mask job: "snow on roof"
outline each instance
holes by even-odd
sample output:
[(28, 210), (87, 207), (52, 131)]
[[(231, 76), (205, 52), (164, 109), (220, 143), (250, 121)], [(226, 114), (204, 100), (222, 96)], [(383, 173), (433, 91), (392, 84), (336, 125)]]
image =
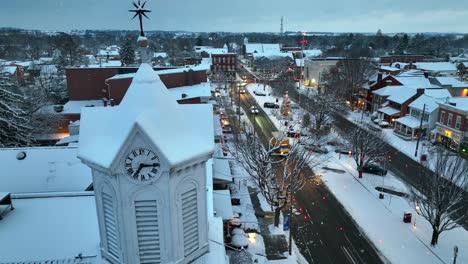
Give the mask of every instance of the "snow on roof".
[(288, 57), (292, 59), (293, 59), (293, 54), (291, 53), (286, 52), (282, 52), (278, 51), (278, 52), (260, 53), (253, 53), (253, 58), (256, 59), (264, 57), (267, 58), (271, 59)]
[(435, 77), (438, 82), (442, 85), (449, 85), (453, 87), (467, 88), (468, 87), (468, 83), (460, 81), (458, 78), (454, 77)]
[(452, 96), (448, 90), (446, 89), (425, 89), (424, 94), (425, 94), (436, 99), (442, 99), (451, 98)]
[(214, 158), (213, 161), (213, 178), (216, 180), (226, 181), (227, 182), (232, 183), (232, 176), (229, 164), (229, 161), (226, 159)]
[[(32, 148), (12, 148), (0, 149), (0, 159), (4, 165), (0, 177), (0, 192), (21, 193), (55, 192), (76, 191), (84, 191), (92, 182), (91, 170), (77, 158), (77, 148), (61, 147), (36, 147)], [(18, 160), (17, 155), (22, 152), (27, 156), (22, 160)]]
[(410, 69), (402, 72), (397, 75), (399, 77), (411, 77), (420, 76), (424, 76), (424, 72), (421, 70), (414, 69)]
[(413, 64), (419, 69), (436, 72), (443, 71), (457, 71), (456, 65), (452, 63), (448, 62), (418, 62)]
[[(174, 97), (178, 100), (194, 98), (203, 97), (211, 97), (211, 87), (210, 83), (206, 82), (198, 84), (195, 85), (178, 87), (169, 89), (169, 90)], [(185, 97), (182, 96), (185, 94)]]
[(378, 109), (378, 112), (381, 112), (390, 116), (392, 116), (396, 114), (400, 113), (400, 110), (387, 106), (385, 107), (384, 107), (380, 109)]
[(202, 65), (206, 65), (211, 66), (212, 64), (212, 59), (210, 58), (202, 58), (200, 64)]
[[(459, 109), (463, 111), (468, 111), (468, 97), (456, 97), (449, 99), (450, 100), (446, 103), (444, 103), (444, 105), (448, 105), (455, 108)], [(456, 104), (454, 105), (450, 105), (449, 103)]]
[[(400, 123), (407, 126), (411, 128), (419, 128), (421, 120), (415, 117), (408, 115), (397, 119), (396, 118), (396, 122)], [(425, 125), (426, 127), (428, 123), (427, 122), (423, 122), (423, 128)]]
[(68, 101), (64, 106), (64, 110), (60, 113), (75, 114), (79, 114), (81, 113), (83, 108), (94, 107), (102, 107), (104, 104), (102, 100), (79, 100), (77, 101)]
[(229, 190), (214, 190), (213, 192), (214, 208), (215, 211), (217, 216), (221, 216), (223, 220), (229, 220), (233, 218), (233, 210), (231, 202), (231, 195)]
[(303, 50), (304, 55), (308, 58), (313, 57), (318, 57), (322, 55), (324, 53), (321, 50), (317, 49), (314, 49), (310, 50)]
[(39, 58), (39, 61), (43, 62), (41, 63), (46, 63), (54, 61), (53, 60), (53, 58), (49, 57), (43, 57)]
[(100, 65), (103, 67), (120, 67), (122, 66), (122, 62), (119, 60), (110, 60), (107, 62), (105, 62)]
[(138, 126), (144, 131), (169, 162), (171, 166), (176, 166), (186, 161), (199, 157), (211, 155), (214, 149), (214, 141), (212, 111), (212, 106), (203, 104), (191, 105), (179, 105), (174, 97), (162, 82), (157, 73), (146, 63), (141, 65), (136, 74), (120, 105), (110, 109), (102, 108), (83, 108), (80, 129), (80, 141), (79, 158), (106, 168), (110, 167), (119, 150), (129, 134), (133, 126)]
[(109, 49), (103, 50), (102, 49), (98, 51), (97, 56), (117, 56), (121, 55), (119, 54), (119, 50), (118, 49), (112, 50), (107, 50)]
[(27, 61), (25, 62), (18, 62), (14, 63), (14, 64), (27, 68), (31, 66), (32, 66), (33, 62), (31, 61)]
[(383, 87), (372, 92), (375, 94), (381, 96), (389, 96), (392, 94), (396, 92), (396, 93), (401, 90), (407, 89), (407, 87), (403, 86), (387, 86)]
[(437, 99), (428, 95), (424, 94), (419, 97), (409, 105), (410, 108), (414, 108), (422, 111), (422, 110), (425, 104), (425, 111), (431, 113), (435, 110), (438, 109), (439, 105), (436, 103), (441, 101)]
[(164, 58), (168, 57), (168, 54), (165, 52), (154, 52), (153, 55), (153, 57), (158, 58), (156, 57), (160, 57)]
[(278, 44), (273, 44), (253, 43), (247, 43), (249, 44), (245, 44), (246, 49), (246, 53), (280, 53), (280, 45)]
[(399, 68), (404, 69), (405, 66), (409, 65), (409, 63), (401, 62), (394, 62), (389, 65), (392, 67), (398, 68), (399, 65)]
[(303, 67), (304, 65), (304, 61), (306, 60), (300, 59), (295, 59), (295, 63), (297, 67)]
[(402, 69), (394, 67), (386, 66), (381, 66), (380, 69), (386, 71), (401, 71)]
[(99, 255), (99, 231), (94, 197), (92, 192), (85, 192), (86, 196), (55, 197), (22, 199), (13, 199), (14, 210), (7, 214), (0, 222), (0, 258), (2, 263), (22, 263), (26, 262), (41, 263), (71, 263), (80, 253), (84, 256), (94, 256)]
[(41, 75), (48, 74), (52, 74), (57, 73), (58, 69), (57, 69), (56, 65), (55, 65), (49, 64), (51, 65), (41, 65), (40, 67), (41, 71)]
[(398, 82), (403, 83), (401, 84), (410, 88), (434, 88), (434, 87), (433, 83), (432, 85), (428, 78), (426, 78), (423, 76), (405, 77), (399, 76), (395, 76), (392, 78), (395, 78)]
[(17, 67), (15, 66), (2, 66), (4, 67), (0, 67), (0, 73), (2, 73), (15, 74), (15, 73), (17, 69)]
[(394, 103), (402, 104), (407, 101), (412, 97), (416, 95), (417, 91), (416, 89), (406, 88), (407, 89), (402, 89), (394, 90), (387, 99), (389, 101), (396, 102)]
[(213, 115), (214, 131), (215, 138), (216, 137), (220, 137), (224, 134), (223, 133), (220, 121), (220, 115)]
[(74, 143), (79, 142), (79, 135), (73, 135), (63, 138), (56, 143), (55, 145), (57, 146), (64, 145), (68, 145), (70, 143)]

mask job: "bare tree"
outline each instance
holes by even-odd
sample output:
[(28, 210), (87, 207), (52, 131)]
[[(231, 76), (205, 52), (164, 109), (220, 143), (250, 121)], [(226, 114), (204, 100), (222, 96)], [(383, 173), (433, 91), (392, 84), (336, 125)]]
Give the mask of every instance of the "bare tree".
[(433, 229), (431, 241), (432, 246), (437, 245), (440, 234), (445, 231), (451, 230), (467, 223), (468, 217), (467, 209), (468, 175), (468, 161), (459, 156), (456, 156), (441, 147), (437, 147), (435, 159), (428, 161), (428, 167), (433, 167), (434, 170), (428, 169), (424, 170), (424, 179), (417, 188), (420, 190), (412, 189), (412, 201), (414, 205), (419, 207), (419, 214), (431, 224)]
[(319, 160), (297, 143), (293, 143), (287, 156), (282, 157), (274, 156), (278, 149), (281, 148), (281, 143), (285, 138), (276, 138), (270, 142), (269, 147), (264, 147), (261, 143), (259, 139), (251, 134), (247, 128), (247, 133), (238, 137), (236, 141), (237, 151), (232, 153), (249, 174), (257, 187), (268, 203), (275, 211), (275, 227), (279, 225), (280, 214), (281, 210), (289, 204), (291, 195), (302, 189), (305, 184), (316, 176), (312, 173), (303, 173), (307, 166), (312, 168), (319, 164)]
[(310, 116), (312, 120), (311, 132), (315, 135), (316, 139), (318, 139), (324, 135), (329, 127), (332, 121), (332, 114), (334, 110), (334, 104), (330, 97), (326, 95), (320, 94), (316, 94), (306, 99), (302, 106), (303, 106)]
[(359, 88), (368, 81), (373, 71), (372, 63), (367, 59), (361, 59), (363, 58), (356, 59), (346, 58), (348, 59), (341, 60), (337, 62), (336, 66), (332, 67), (324, 76), (325, 79), (323, 83), (327, 92), (334, 95), (341, 100), (349, 101), (353, 110), (358, 98), (356, 96)]
[(375, 162), (382, 158), (386, 156), (387, 150), (384, 146), (383, 141), (383, 136), (380, 131), (371, 131), (361, 128), (354, 128), (351, 132), (347, 133), (345, 137), (349, 143), (350, 147), (351, 155), (356, 164), (359, 175), (359, 178), (362, 178), (363, 172), (363, 168), (370, 163)]

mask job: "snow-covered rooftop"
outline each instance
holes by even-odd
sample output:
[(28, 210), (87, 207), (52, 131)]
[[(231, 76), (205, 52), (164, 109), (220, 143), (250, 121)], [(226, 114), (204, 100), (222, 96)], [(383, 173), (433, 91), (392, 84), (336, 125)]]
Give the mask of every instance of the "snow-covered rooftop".
[(214, 129), (214, 133), (215, 137), (220, 137), (224, 134), (223, 133), (220, 121), (220, 115), (213, 115)]
[(96, 107), (100, 107), (104, 105), (103, 101), (101, 100), (80, 100), (76, 101), (69, 101), (65, 104), (62, 112), (60, 113), (73, 114), (79, 114), (81, 113), (83, 108)]
[(400, 113), (400, 110), (387, 106), (379, 109), (378, 110), (378, 111), (388, 115), (391, 116), (395, 115), (396, 114)]
[(442, 85), (447, 85), (451, 86), (455, 88), (468, 88), (468, 83), (460, 81), (458, 78), (454, 77), (435, 77), (438, 82)]
[(381, 96), (389, 96), (394, 93), (398, 93), (400, 90), (404, 90), (408, 88), (404, 86), (387, 86), (383, 87), (372, 92), (375, 94)]
[(425, 89), (424, 94), (428, 95), (429, 96), (438, 99), (442, 99), (451, 98), (452, 96), (448, 90), (446, 89)]
[(439, 106), (437, 102), (441, 102), (445, 101), (441, 99), (437, 99), (437, 97), (429, 96), (431, 95), (424, 94), (419, 97), (409, 105), (409, 107), (418, 109), (422, 111), (422, 110), (425, 104), (425, 111), (430, 113), (437, 109), (438, 109)]
[[(446, 105), (450, 105), (448, 106), (454, 107), (463, 111), (468, 111), (468, 97), (455, 97), (450, 99), (449, 99), (447, 103), (443, 103)], [(452, 105), (448, 103), (456, 104), (454, 105)]]
[(402, 104), (407, 101), (412, 97), (416, 95), (417, 91), (416, 89), (407, 88), (405, 89), (397, 89), (390, 93), (390, 95), (387, 99), (387, 100), (400, 104)]
[(424, 76), (424, 72), (421, 70), (414, 69), (410, 69), (402, 72), (397, 75), (399, 77), (413, 77), (420, 76), (420, 77)]
[(17, 68), (16, 66), (4, 66), (0, 67), (0, 73), (4, 73), (13, 74), (16, 72)]
[(297, 67), (303, 67), (304, 65), (305, 60), (303, 59), (295, 59), (295, 63)]
[[(178, 87), (169, 89), (169, 90), (174, 97), (178, 100), (194, 98), (201, 97), (210, 97), (211, 95), (211, 88), (210, 83), (206, 82), (198, 84), (196, 84), (195, 85)], [(185, 94), (185, 97), (182, 96)]]
[[(0, 222), (0, 259), (1, 263), (72, 263), (79, 254), (83, 256), (95, 256), (99, 254), (99, 233), (94, 196), (92, 191), (66, 197), (51, 197), (13, 199), (14, 210), (5, 215)], [(88, 264), (86, 257), (83, 262)]]
[(280, 53), (280, 44), (272, 44), (254, 43), (247, 43), (249, 44), (245, 44), (246, 49), (246, 53)]
[[(83, 164), (77, 157), (78, 148), (60, 147), (32, 147), (30, 148), (12, 148), (0, 149), (0, 159), (3, 165), (2, 172), (0, 175), (0, 192), (23, 193), (56, 192), (79, 191), (84, 191), (92, 182), (92, 177), (90, 168)], [(23, 151), (26, 157), (21, 161), (16, 157)]]
[(170, 166), (179, 165), (194, 158), (211, 155), (214, 149), (213, 121), (212, 116), (212, 106), (207, 104), (187, 105), (179, 105), (174, 97), (163, 84), (158, 75), (148, 64), (142, 64), (136, 74), (120, 105), (110, 109), (100, 108), (85, 108), (82, 112), (80, 128), (80, 141), (79, 158), (108, 169), (134, 126), (137, 126), (148, 135), (150, 139), (166, 158)]
[(399, 75), (399, 76), (392, 77), (394, 78), (403, 85), (408, 87), (411, 88), (433, 88), (436, 87), (432, 84), (431, 83), (428, 78), (423, 77), (425, 76), (404, 77), (403, 77)]
[(390, 72), (397, 71), (401, 71), (402, 69), (394, 67), (388, 66), (381, 66), (380, 69), (384, 71), (392, 71)]
[[(407, 126), (411, 128), (418, 128), (420, 125), (421, 120), (415, 117), (409, 115), (396, 119), (396, 122), (400, 123)], [(423, 126), (427, 126), (427, 122), (423, 122)]]
[(288, 52), (283, 52), (277, 51), (279, 52), (270, 52), (254, 53), (252, 54), (254, 59), (262, 58), (263, 57), (271, 59), (279, 58), (283, 58), (288, 57), (292, 59), (293, 59), (293, 54)]
[(423, 70), (436, 72), (445, 71), (457, 71), (456, 65), (452, 63), (448, 62), (418, 62), (413, 64), (418, 68), (416, 69), (421, 69)]
[(168, 57), (168, 54), (165, 52), (154, 52), (153, 55), (154, 58), (160, 57), (164, 58)]
[(308, 58), (317, 57), (321, 56), (324, 53), (321, 50), (317, 49), (313, 49), (311, 50), (303, 50), (304, 55)]

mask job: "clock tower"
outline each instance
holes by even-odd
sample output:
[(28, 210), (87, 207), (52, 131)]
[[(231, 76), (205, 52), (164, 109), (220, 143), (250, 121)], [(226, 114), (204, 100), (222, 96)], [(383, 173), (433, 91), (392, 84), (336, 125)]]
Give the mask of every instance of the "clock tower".
[(147, 263), (189, 263), (208, 252), (207, 187), (206, 162), (212, 155), (214, 148), (214, 141), (211, 105), (179, 105), (150, 66), (142, 63), (121, 103), (115, 107), (99, 107), (83, 109), (81, 120), (79, 158), (92, 169), (101, 242), (101, 256), (110, 263), (140, 264)]

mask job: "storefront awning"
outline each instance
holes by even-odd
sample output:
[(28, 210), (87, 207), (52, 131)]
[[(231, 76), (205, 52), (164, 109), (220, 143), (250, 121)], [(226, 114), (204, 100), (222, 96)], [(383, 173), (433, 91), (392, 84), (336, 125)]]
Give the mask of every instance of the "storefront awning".
[(214, 209), (216, 212), (216, 216), (221, 216), (223, 220), (229, 220), (233, 218), (233, 211), (231, 201), (231, 195), (229, 190), (214, 190), (213, 193), (213, 197)]

